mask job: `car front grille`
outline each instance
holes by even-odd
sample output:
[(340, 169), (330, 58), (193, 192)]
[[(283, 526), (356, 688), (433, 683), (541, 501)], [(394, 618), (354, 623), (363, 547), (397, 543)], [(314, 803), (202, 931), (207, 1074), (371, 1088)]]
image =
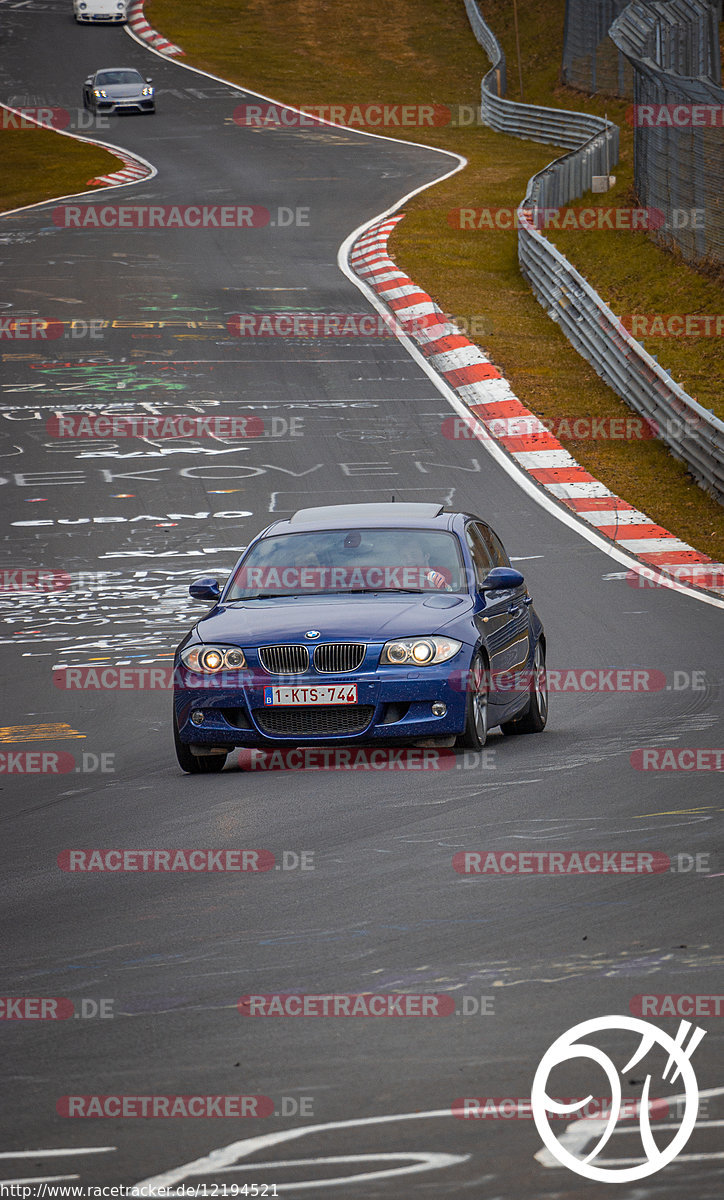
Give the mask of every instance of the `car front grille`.
[(258, 652), (260, 661), (264, 669), (270, 674), (283, 675), (305, 673), (309, 667), (309, 649), (303, 645), (277, 645), (260, 647)]
[(317, 646), (314, 651), (314, 665), (316, 670), (321, 673), (343, 673), (356, 670), (362, 664), (367, 647), (363, 644), (345, 643), (330, 643)]
[(367, 728), (374, 714), (374, 705), (331, 705), (327, 706), (292, 707), (255, 709), (252, 716), (262, 733), (280, 737), (315, 736), (320, 737), (358, 734)]

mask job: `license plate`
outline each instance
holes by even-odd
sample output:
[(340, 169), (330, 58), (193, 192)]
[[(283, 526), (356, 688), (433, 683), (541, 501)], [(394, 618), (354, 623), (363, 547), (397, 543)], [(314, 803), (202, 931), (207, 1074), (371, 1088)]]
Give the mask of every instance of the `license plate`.
[(342, 704), (357, 704), (357, 685), (344, 684), (311, 686), (265, 686), (264, 691), (264, 706), (300, 706)]

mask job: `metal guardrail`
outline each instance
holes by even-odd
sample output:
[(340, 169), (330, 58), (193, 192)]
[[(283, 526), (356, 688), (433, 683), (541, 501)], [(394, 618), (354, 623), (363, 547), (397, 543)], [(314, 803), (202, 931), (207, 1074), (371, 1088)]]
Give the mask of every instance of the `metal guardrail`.
[(484, 20), (477, 0), (464, 0), (474, 34), (493, 65), (482, 81), (481, 117), (492, 129), (515, 136), (570, 147), (570, 151), (532, 177), (518, 212), (518, 248), (521, 270), (541, 304), (559, 325), (571, 343), (630, 407), (653, 423), (673, 456), (684, 463), (702, 488), (724, 503), (724, 423), (689, 396), (624, 328), (599, 295), (547, 238), (535, 226), (535, 208), (559, 208), (591, 188), (592, 175), (605, 175), (618, 158), (618, 127), (591, 115), (522, 104), (504, 100), (506, 78), (505, 57), (495, 35)]
[(643, 0), (626, 5), (616, 19), (622, 18), (619, 28), (621, 36), (629, 44), (624, 48), (617, 37), (611, 39), (624, 54), (648, 59), (660, 69), (687, 77), (704, 77), (714, 84), (721, 83), (721, 64), (717, 16), (709, 0)]
[(521, 226), (519, 238), (519, 254), (522, 271), (551, 318), (558, 323), (570, 342), (627, 404), (651, 423), (674, 457), (683, 462), (703, 489), (724, 503), (724, 423), (689, 396), (625, 329), (611, 310), (591, 286), (557, 249), (534, 228)]
[[(669, 248), (676, 247), (688, 262), (724, 265), (724, 160), (721, 124), (701, 125), (686, 117), (698, 105), (720, 113), (724, 112), (724, 91), (719, 85), (721, 66), (716, 15), (711, 5), (694, 0), (667, 0), (663, 3), (630, 3), (610, 28), (611, 39), (634, 67), (634, 184), (642, 206), (659, 209), (672, 217), (667, 226), (649, 231), (652, 239)], [(673, 122), (677, 113), (684, 113), (688, 124), (658, 123), (648, 126), (641, 123), (645, 113), (661, 114)]]
[[(631, 99), (634, 93), (634, 75), (630, 59), (609, 36), (610, 27), (629, 5), (630, 0), (566, 0), (561, 79), (567, 85), (592, 94), (599, 92)], [(664, 6), (668, 11), (662, 15), (661, 57), (655, 52), (652, 56), (661, 67), (689, 77), (707, 76), (713, 83), (720, 83), (719, 49), (717, 31), (718, 23), (722, 18), (722, 0), (682, 0), (677, 4), (669, 3)], [(642, 0), (642, 4), (655, 8), (654, 0)]]

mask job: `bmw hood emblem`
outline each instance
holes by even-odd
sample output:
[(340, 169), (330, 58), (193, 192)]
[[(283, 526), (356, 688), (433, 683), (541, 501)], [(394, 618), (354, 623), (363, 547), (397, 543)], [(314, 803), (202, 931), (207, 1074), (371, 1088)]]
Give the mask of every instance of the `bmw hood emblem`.
[(321, 636), (320, 631), (314, 630), (310, 630), (305, 633), (305, 638), (312, 640), (319, 638)]

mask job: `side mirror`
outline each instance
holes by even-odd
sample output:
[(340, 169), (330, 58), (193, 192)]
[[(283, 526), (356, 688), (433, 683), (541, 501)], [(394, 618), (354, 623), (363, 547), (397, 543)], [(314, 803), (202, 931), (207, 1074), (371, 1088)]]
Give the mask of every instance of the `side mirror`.
[(517, 588), (524, 584), (524, 577), (520, 572), (513, 568), (507, 567), (495, 567), (490, 571), (480, 587), (480, 591), (508, 590)]
[(146, 80), (147, 83), (150, 84), (152, 83), (152, 77), (147, 77)]
[(84, 85), (88, 85), (92, 84), (93, 80), (93, 77), (89, 77), (84, 81)]
[(221, 589), (218, 580), (212, 577), (201, 577), (190, 584), (189, 589), (189, 594), (192, 598), (197, 600), (212, 601), (218, 600), (221, 593)]

